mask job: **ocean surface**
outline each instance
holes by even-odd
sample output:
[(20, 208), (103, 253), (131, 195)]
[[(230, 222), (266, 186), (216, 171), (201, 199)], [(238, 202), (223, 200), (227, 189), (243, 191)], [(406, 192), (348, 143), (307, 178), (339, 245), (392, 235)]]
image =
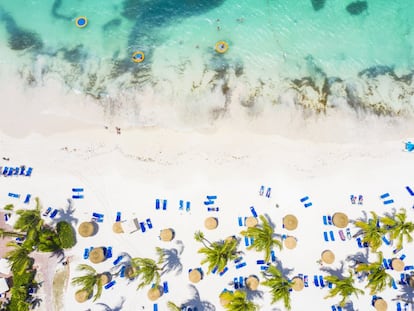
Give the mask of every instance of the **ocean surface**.
[[(265, 111), (283, 109), (324, 114), (337, 110), (394, 117), (414, 115), (414, 49), (414, 2), (410, 0), (370, 0), (366, 1), (336, 0), (109, 0), (3, 0), (0, 4), (0, 62), (3, 80), (19, 79), (26, 88), (36, 88), (59, 84), (67, 91), (92, 97), (96, 103), (114, 114), (125, 114), (131, 123), (140, 126), (168, 123), (168, 119), (190, 120), (193, 115), (204, 115), (210, 120), (226, 118), (235, 110), (244, 115), (257, 117)], [(215, 51), (215, 44), (222, 40), (228, 43), (229, 50), (221, 55)], [(145, 53), (145, 61), (136, 64), (130, 59), (135, 50)], [(75, 19), (84, 15), (89, 21), (85, 28), (76, 28)], [(168, 116), (159, 117), (159, 111), (170, 111)]]

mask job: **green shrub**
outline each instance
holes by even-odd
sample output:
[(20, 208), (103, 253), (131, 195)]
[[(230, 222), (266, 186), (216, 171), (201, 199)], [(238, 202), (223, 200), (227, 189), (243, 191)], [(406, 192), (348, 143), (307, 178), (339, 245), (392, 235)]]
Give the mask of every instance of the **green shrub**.
[(60, 244), (61, 248), (65, 249), (73, 247), (76, 243), (76, 236), (75, 231), (70, 223), (63, 221), (62, 221), (57, 224), (57, 232), (60, 240)]

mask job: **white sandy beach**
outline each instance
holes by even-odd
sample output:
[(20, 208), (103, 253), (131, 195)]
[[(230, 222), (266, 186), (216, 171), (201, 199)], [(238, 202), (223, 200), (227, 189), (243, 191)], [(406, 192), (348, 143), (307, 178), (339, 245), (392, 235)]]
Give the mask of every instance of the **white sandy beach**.
[[(160, 310), (167, 310), (165, 302), (170, 301), (180, 304), (193, 299), (195, 288), (204, 306), (204, 310), (221, 310), (218, 295), (236, 277), (254, 274), (261, 276), (256, 260), (262, 258), (262, 254), (246, 250), (242, 238), (239, 249), (244, 251), (243, 259), (248, 265), (238, 270), (232, 262), (224, 276), (208, 275), (199, 283), (192, 286), (188, 279), (188, 269), (200, 267), (201, 256), (197, 252), (201, 245), (193, 240), (195, 230), (202, 230), (211, 242), (238, 233), (244, 228), (238, 226), (238, 216), (251, 216), (249, 206), (254, 206), (258, 214), (267, 214), (275, 224), (277, 233), (296, 236), (298, 243), (296, 249), (275, 252), (289, 278), (301, 273), (309, 275), (309, 287), (300, 292), (292, 292), (292, 310), (327, 310), (340, 299), (323, 299), (328, 290), (313, 286), (313, 275), (326, 275), (317, 262), (322, 251), (328, 248), (335, 253), (336, 261), (327, 268), (340, 269), (347, 256), (362, 251), (354, 240), (340, 241), (337, 228), (322, 224), (322, 216), (342, 211), (352, 219), (363, 217), (363, 212), (374, 211), (380, 214), (404, 207), (412, 222), (414, 200), (404, 188), (408, 185), (413, 186), (413, 154), (402, 152), (402, 141), (410, 132), (389, 131), (381, 138), (382, 131), (360, 132), (349, 124), (350, 132), (337, 138), (326, 132), (333, 123), (324, 126), (316, 125), (305, 130), (307, 138), (299, 140), (295, 134), (288, 138), (259, 131), (255, 133), (249, 130), (221, 128), (207, 132), (176, 131), (164, 129), (122, 129), (122, 135), (117, 135), (112, 126), (108, 129), (91, 124), (70, 127), (72, 123), (67, 123), (62, 122), (33, 124), (33, 133), (29, 135), (26, 130), (20, 132), (17, 124), (14, 133), (6, 128), (0, 136), (1, 156), (7, 156), (11, 160), (0, 162), (2, 166), (30, 166), (34, 169), (31, 177), (0, 177), (0, 205), (11, 203), (20, 208), (29, 208), (22, 201), (27, 193), (40, 198), (45, 209), (49, 206), (60, 209), (62, 215), (74, 187), (84, 187), (85, 198), (74, 202), (75, 212), (73, 216), (78, 224), (91, 218), (93, 211), (104, 214), (104, 220), (95, 236), (87, 238), (78, 237), (78, 244), (65, 254), (70, 257), (70, 278), (77, 275), (76, 266), (81, 263), (91, 264), (100, 272), (108, 271), (119, 253), (126, 252), (133, 257), (155, 257), (155, 246), (170, 249), (184, 247), (180, 258), (182, 272), (172, 271), (162, 276), (162, 281), (168, 281), (170, 291), (157, 301)], [(91, 300), (79, 305), (74, 298), (75, 288), (69, 284), (64, 294), (64, 310), (106, 310), (101, 304), (107, 305), (110, 310), (153, 310), (153, 303), (147, 299), (147, 288), (137, 291), (137, 281), (128, 282), (121, 278), (116, 278), (116, 285), (105, 291), (95, 305)], [(122, 212), (122, 220), (131, 220), (136, 216), (141, 222), (150, 217), (154, 228), (144, 232), (113, 234), (112, 227), (117, 211)], [(83, 258), (84, 247), (113, 246), (113, 258), (95, 266)], [(284, 310), (282, 304), (270, 305), (270, 297), (266, 287), (261, 286), (254, 300), (264, 310)], [(353, 300), (346, 310), (371, 310), (371, 297), (366, 289), (365, 295)], [(290, 232), (282, 228), (282, 218), (287, 214), (295, 214), (299, 221), (298, 229)], [(158, 239), (159, 231), (164, 228), (174, 228), (176, 234), (173, 242), (163, 242)], [(387, 300), (390, 311), (396, 308), (392, 299), (402, 293), (398, 290), (389, 289), (380, 295)], [(220, 208), (219, 212), (208, 212), (205, 205), (206, 195), (217, 195), (216, 205)], [(204, 227), (204, 218), (214, 216), (220, 220), (217, 230), (208, 231)], [(349, 199), (350, 194), (364, 195), (364, 205), (352, 205)], [(403, 260), (408, 265), (414, 264), (414, 254), (409, 246), (401, 252), (408, 256)], [(388, 191), (396, 203), (385, 206), (378, 197)], [(154, 209), (156, 198), (168, 200), (167, 211)], [(191, 202), (191, 211), (180, 211), (178, 207), (180, 199)], [(335, 231), (335, 242), (324, 242), (323, 231)], [(272, 188), (271, 197), (259, 196), (260, 185)], [(314, 205), (305, 209), (299, 199), (308, 195)], [(392, 258), (393, 247), (383, 247), (384, 258)], [(52, 304), (42, 304), (40, 310), (57, 310)], [(7, 196), (8, 191), (22, 194), (19, 200)], [(314, 131), (313, 139), (309, 139), (310, 131)], [(350, 225), (352, 235), (357, 231)], [(50, 269), (61, 270), (59, 265)], [(398, 278), (397, 272), (389, 271)], [(321, 139), (315, 138), (319, 132)]]

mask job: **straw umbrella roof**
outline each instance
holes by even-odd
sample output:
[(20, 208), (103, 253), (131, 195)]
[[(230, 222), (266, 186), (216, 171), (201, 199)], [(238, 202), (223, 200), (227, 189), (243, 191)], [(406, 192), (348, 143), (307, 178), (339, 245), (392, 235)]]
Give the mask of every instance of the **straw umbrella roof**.
[(223, 294), (225, 292), (222, 292), (219, 297), (220, 301), (220, 304), (224, 307), (225, 307), (231, 302), (230, 300), (225, 298)]
[(147, 294), (148, 298), (152, 301), (154, 301), (161, 297), (161, 292), (159, 287), (154, 287), (150, 289)]
[(347, 227), (347, 226), (349, 222), (348, 216), (346, 214), (339, 212), (338, 212), (334, 214), (332, 218), (332, 221), (335, 226), (339, 228), (343, 228)]
[(283, 219), (283, 223), (284, 227), (288, 230), (293, 230), (297, 228), (298, 223), (298, 219), (294, 215), (288, 214)]
[(81, 289), (81, 290), (76, 291), (75, 295), (75, 299), (77, 302), (82, 303), (89, 299), (91, 295), (90, 292), (89, 292), (86, 290)]
[(102, 262), (106, 259), (104, 252), (104, 249), (101, 247), (96, 247), (98, 248), (94, 248), (90, 251), (89, 258), (91, 262), (96, 264)]
[(374, 306), (377, 311), (386, 311), (388, 306), (387, 307), (387, 302), (381, 298), (375, 301)]
[(294, 249), (296, 247), (297, 243), (297, 242), (296, 238), (292, 236), (288, 236), (284, 241), (284, 244), (286, 248), (290, 249)]
[(111, 274), (107, 273), (102, 273), (100, 276), (100, 277), (102, 284), (103, 285), (107, 284), (111, 279)]
[(216, 228), (217, 228), (218, 224), (218, 222), (217, 218), (212, 217), (208, 217), (207, 219), (206, 217), (204, 224), (207, 229), (212, 230)]
[(257, 290), (260, 283), (258, 277), (254, 275), (250, 275), (247, 279), (246, 281), (246, 285), (250, 290), (255, 291)]
[(124, 233), (124, 231), (122, 225), (120, 221), (116, 222), (115, 222), (112, 227), (113, 232), (116, 233)]
[(300, 291), (303, 290), (304, 286), (304, 282), (303, 282), (302, 278), (298, 277), (294, 277), (292, 280), (293, 282), (292, 289), (296, 291)]
[(83, 222), (79, 225), (78, 229), (78, 233), (83, 237), (88, 237), (94, 235), (95, 231), (95, 227), (93, 223), (91, 222)]
[(202, 279), (202, 275), (200, 271), (198, 269), (194, 269), (189, 272), (189, 280), (193, 283), (197, 283)]
[(247, 227), (253, 227), (257, 226), (258, 222), (257, 218), (252, 216), (251, 216), (247, 218), (245, 222)]
[(393, 260), (392, 258), (391, 264), (392, 268), (396, 271), (403, 271), (405, 266), (404, 262), (400, 259), (398, 258), (394, 258)]
[(333, 252), (330, 250), (326, 250), (322, 252), (321, 257), (323, 261), (324, 262), (328, 264), (332, 264), (335, 260), (335, 256)]
[(159, 235), (161, 240), (167, 242), (173, 240), (174, 236), (174, 231), (172, 229), (168, 228), (160, 231), (160, 235)]

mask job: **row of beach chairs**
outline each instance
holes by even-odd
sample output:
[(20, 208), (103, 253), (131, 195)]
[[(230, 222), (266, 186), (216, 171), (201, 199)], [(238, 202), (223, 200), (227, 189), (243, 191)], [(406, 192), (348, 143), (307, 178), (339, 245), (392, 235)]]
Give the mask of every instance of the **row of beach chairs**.
[(18, 167), (0, 167), (0, 171), (3, 176), (17, 176), (15, 175), (24, 176), (31, 176), (33, 169), (32, 167), (27, 168), (27, 170), (26, 171), (26, 166), (22, 166)]

